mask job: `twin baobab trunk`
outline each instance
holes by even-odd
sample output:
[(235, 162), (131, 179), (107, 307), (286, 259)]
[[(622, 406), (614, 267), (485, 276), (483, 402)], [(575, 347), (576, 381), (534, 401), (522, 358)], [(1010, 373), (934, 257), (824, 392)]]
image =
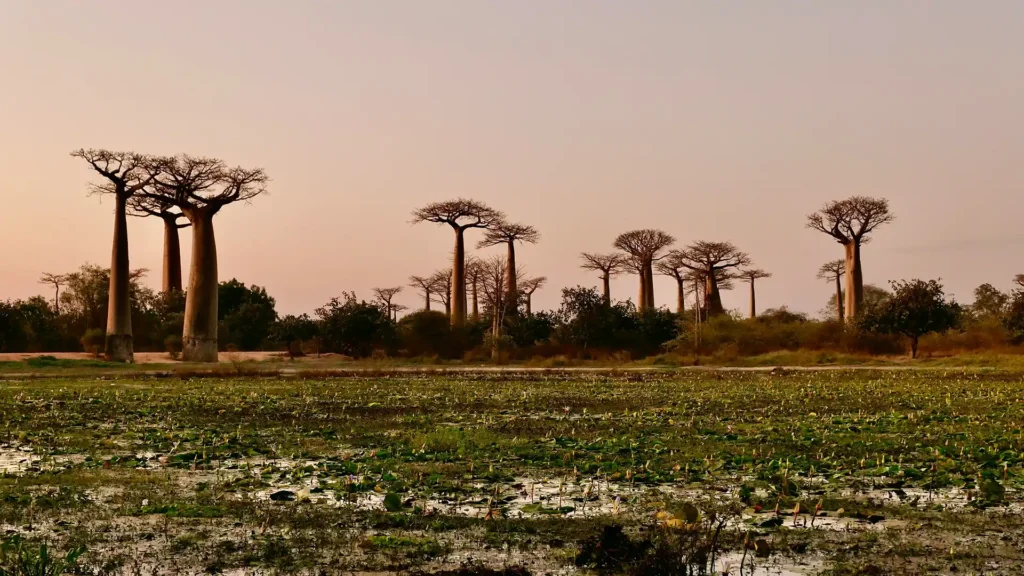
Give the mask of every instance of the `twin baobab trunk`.
[(466, 308), (466, 285), (465, 262), (464, 229), (460, 227), (455, 227), (456, 235), (452, 272), (452, 278), (449, 302), (446, 311), (450, 314), (451, 326), (461, 326), (465, 324)]
[(705, 300), (706, 304), (705, 308), (709, 317), (723, 315), (725, 312), (722, 302), (716, 275), (714, 270), (710, 270), (706, 274)]
[(163, 262), (162, 293), (167, 294), (176, 291), (180, 292), (182, 288), (181, 257), (178, 227), (177, 222), (177, 216), (163, 216), (164, 228), (164, 247)]
[(109, 282), (108, 307), (105, 347), (105, 356), (112, 361), (133, 363), (133, 339), (131, 322), (129, 250), (127, 228), (127, 196), (120, 191), (114, 195), (116, 199), (114, 234), (112, 250), (112, 259)]
[(852, 240), (844, 245), (846, 254), (846, 272), (845, 321), (854, 321), (861, 312), (863, 301), (863, 281), (860, 250), (860, 241)]
[(209, 210), (193, 209), (187, 214), (192, 224), (192, 256), (184, 322), (182, 358), (186, 361), (195, 362), (216, 362), (218, 358), (218, 277), (217, 254), (213, 223), (214, 212)]

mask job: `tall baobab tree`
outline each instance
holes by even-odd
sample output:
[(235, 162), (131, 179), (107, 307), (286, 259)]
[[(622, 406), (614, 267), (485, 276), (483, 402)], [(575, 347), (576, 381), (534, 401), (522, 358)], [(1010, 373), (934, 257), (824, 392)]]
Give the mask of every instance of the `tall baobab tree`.
[(617, 237), (613, 244), (618, 249), (629, 255), (629, 265), (637, 271), (640, 277), (640, 283), (638, 309), (641, 312), (654, 309), (653, 266), (654, 262), (658, 261), (663, 250), (675, 242), (675, 238), (663, 231), (651, 229), (642, 229), (624, 233)]
[(836, 291), (836, 303), (838, 315), (838, 320), (841, 324), (844, 320), (843, 286), (841, 280), (846, 272), (846, 261), (841, 259), (828, 262), (822, 265), (819, 270), (817, 276), (820, 279), (834, 283)]
[(722, 304), (720, 291), (722, 282), (733, 278), (733, 272), (737, 269), (752, 264), (749, 256), (728, 242), (714, 242), (698, 241), (677, 252), (679, 260), (685, 267), (701, 273), (705, 281), (704, 294), (706, 312), (707, 316), (717, 316), (726, 313)]
[(166, 201), (148, 198), (144, 196), (135, 196), (129, 204), (130, 215), (142, 217), (153, 216), (160, 218), (164, 226), (164, 240), (162, 280), (161, 293), (182, 292), (181, 252), (178, 229), (190, 227), (188, 221), (178, 222), (186, 217), (182, 212)]
[(750, 284), (750, 318), (753, 319), (757, 317), (755, 282), (756, 280), (770, 278), (772, 274), (760, 269), (745, 269), (739, 271), (736, 276)]
[(462, 326), (465, 322), (466, 312), (465, 231), (474, 228), (488, 229), (503, 221), (505, 217), (500, 211), (493, 209), (478, 201), (460, 198), (459, 199), (430, 204), (413, 211), (413, 223), (424, 222), (450, 225), (455, 232), (455, 243), (451, 276), (450, 305), (453, 312), (450, 317), (452, 326)]
[(465, 269), (467, 282), (467, 291), (469, 292), (471, 303), (471, 321), (478, 322), (480, 315), (479, 303), (480, 287), (484, 271), (481, 259), (472, 256), (468, 256), (466, 261), (466, 265)]
[(525, 307), (525, 312), (527, 316), (532, 316), (532, 295), (546, 284), (547, 278), (543, 276), (526, 279), (521, 281), (520, 284), (521, 291), (524, 297)]
[(505, 256), (494, 256), (481, 262), (482, 274), (482, 283), (485, 309), (491, 316), (491, 335), (492, 357), (496, 359), (500, 357), (500, 339), (504, 325), (506, 314), (510, 307), (507, 301), (508, 296), (506, 292), (507, 286), (506, 274), (508, 273), (507, 262)]
[(869, 235), (880, 226), (892, 222), (895, 217), (890, 210), (888, 200), (859, 196), (854, 196), (844, 200), (828, 202), (818, 211), (807, 216), (807, 227), (827, 234), (844, 246), (845, 252), (846, 299), (845, 314), (846, 321), (851, 321), (857, 317), (864, 299), (864, 290), (861, 260), (861, 245), (869, 241)]
[(583, 252), (580, 257), (584, 260), (581, 264), (581, 268), (600, 272), (600, 278), (602, 282), (604, 304), (609, 307), (611, 302), (610, 293), (610, 281), (612, 277), (626, 271), (626, 257), (621, 254), (596, 254)]
[(66, 286), (68, 281), (68, 275), (66, 274), (43, 273), (39, 280), (40, 284), (52, 285), (55, 289), (54, 306), (55, 314), (59, 316), (60, 312), (59, 300), (61, 287)]
[(216, 362), (218, 358), (218, 263), (213, 221), (215, 216), (227, 205), (237, 202), (246, 202), (265, 192), (269, 178), (262, 168), (229, 167), (220, 159), (179, 155), (163, 163), (159, 174), (143, 192), (143, 196), (155, 202), (162, 202), (177, 207), (190, 222), (192, 231), (192, 254), (184, 321), (182, 358), (186, 361), (201, 362)]
[(409, 278), (410, 281), (409, 286), (417, 289), (422, 292), (424, 297), (425, 311), (430, 311), (434, 293), (437, 288), (436, 281), (433, 275), (429, 276), (416, 276), (414, 275)]
[(516, 242), (522, 242), (534, 244), (538, 242), (540, 238), (538, 231), (533, 227), (528, 225), (501, 221), (486, 230), (484, 237), (478, 244), (478, 249), (492, 246), (503, 245), (507, 247), (506, 265), (507, 301), (511, 307), (508, 313), (513, 316), (518, 312), (519, 292), (517, 283), (515, 246)]
[(80, 149), (71, 153), (72, 157), (80, 158), (89, 164), (93, 170), (106, 180), (103, 184), (92, 185), (92, 192), (113, 195), (115, 199), (115, 217), (109, 287), (108, 312), (104, 352), (108, 360), (120, 362), (134, 362), (130, 296), (130, 272), (127, 223), (128, 203), (134, 196), (153, 182), (162, 163), (155, 159), (138, 153), (90, 149)]
[(432, 292), (438, 299), (434, 300), (444, 306), (446, 315), (451, 317), (453, 313), (453, 300), (452, 277), (452, 271), (443, 269), (437, 271), (430, 277), (430, 281), (434, 288)]
[(687, 284), (689, 270), (684, 264), (678, 251), (672, 251), (656, 264), (656, 270), (661, 274), (675, 279), (677, 283), (677, 303), (676, 310), (678, 315), (682, 316), (686, 313), (685, 296), (688, 289)]
[(398, 287), (384, 288), (374, 288), (373, 291), (375, 296), (389, 316), (389, 317), (394, 316), (395, 320), (397, 320), (395, 307), (397, 306), (393, 302), (393, 298), (402, 291), (403, 287), (397, 286)]

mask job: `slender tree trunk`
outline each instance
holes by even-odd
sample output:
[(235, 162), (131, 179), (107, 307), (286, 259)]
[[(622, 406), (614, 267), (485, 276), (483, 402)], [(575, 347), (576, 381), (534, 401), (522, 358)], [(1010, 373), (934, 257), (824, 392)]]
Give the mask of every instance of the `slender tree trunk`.
[(725, 312), (718, 286), (715, 270), (712, 269), (707, 272), (706, 285), (706, 293), (705, 298), (708, 317), (723, 315)]
[(164, 294), (182, 290), (181, 254), (180, 249), (179, 234), (176, 219), (172, 218), (164, 218), (164, 243), (162, 289)]
[(452, 311), (451, 300), (449, 300), (445, 305), (445, 312), (450, 318), (452, 315)]
[(472, 284), (472, 318), (473, 322), (479, 321), (478, 289), (478, 282), (475, 278)]
[(217, 255), (212, 212), (196, 210), (190, 217), (192, 225), (192, 256), (184, 322), (182, 358), (186, 361), (195, 362), (216, 362), (218, 358), (218, 272)]
[(425, 311), (431, 311), (431, 294), (428, 290), (425, 293)]
[(610, 273), (605, 274), (601, 277), (603, 285), (603, 301), (606, 306), (610, 306)]
[(680, 276), (676, 278), (677, 282), (677, 312), (679, 316), (684, 316), (686, 312), (685, 307), (685, 286), (683, 277)]
[(532, 293), (527, 292), (525, 295), (525, 312), (528, 317), (532, 315)]
[(55, 293), (55, 297), (54, 306), (55, 313), (58, 317), (60, 315), (59, 300), (59, 290), (60, 286), (58, 284), (56, 287)]
[(106, 330), (105, 354), (109, 361), (134, 363), (133, 350), (133, 339), (131, 321), (130, 288), (130, 270), (126, 212), (127, 196), (119, 191), (116, 196), (114, 235), (112, 250), (112, 259), (109, 282), (108, 311)]
[(450, 315), (451, 326), (464, 326), (466, 308), (465, 295), (466, 291), (465, 262), (464, 229), (456, 228), (456, 238), (453, 257), (452, 282), (449, 303), (446, 307)]
[(841, 281), (841, 277), (837, 275), (835, 280), (836, 286), (836, 302), (838, 314), (838, 321), (843, 324), (844, 321), (844, 310), (843, 293)]
[(911, 339), (912, 359), (916, 359), (918, 350), (919, 338), (918, 336), (913, 336)]
[(750, 318), (754, 320), (757, 316), (756, 311), (755, 280), (752, 277), (750, 280)]
[(507, 241), (506, 284), (507, 301), (506, 299), (507, 315), (514, 317), (518, 314), (518, 310), (519, 296), (518, 292), (516, 266), (515, 248), (514, 241)]
[(846, 291), (845, 322), (853, 322), (862, 311), (863, 297), (863, 282), (860, 249), (860, 243), (855, 240), (845, 245), (846, 255)]
[(654, 289), (653, 280), (653, 265), (652, 261), (648, 260), (645, 263), (646, 289), (646, 310), (653, 310), (655, 307)]

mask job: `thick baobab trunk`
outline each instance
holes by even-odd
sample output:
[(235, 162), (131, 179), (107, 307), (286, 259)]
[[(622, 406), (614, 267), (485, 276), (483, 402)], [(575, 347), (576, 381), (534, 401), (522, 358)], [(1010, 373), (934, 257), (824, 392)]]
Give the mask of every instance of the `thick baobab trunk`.
[(841, 280), (840, 276), (836, 276), (835, 282), (836, 284), (836, 301), (838, 316), (838, 321), (843, 324), (844, 321), (844, 311), (843, 292), (842, 287)]
[(646, 279), (646, 291), (645, 296), (646, 310), (653, 310), (655, 307), (654, 288), (653, 281), (653, 263), (649, 260), (645, 262), (644, 267)]
[(647, 306), (647, 294), (648, 296), (647, 286), (648, 278), (646, 274), (646, 268), (641, 265), (639, 272), (640, 281), (639, 288), (637, 308), (641, 312), (645, 310)]
[(860, 252), (860, 242), (852, 241), (845, 245), (846, 257), (846, 291), (845, 322), (853, 322), (861, 312), (863, 301), (863, 283)]
[(449, 300), (449, 304), (446, 308), (450, 316), (450, 322), (452, 326), (462, 326), (465, 322), (466, 303), (465, 299), (466, 289), (465, 264), (464, 229), (455, 228), (456, 238), (454, 251), (451, 288)]
[(507, 244), (506, 283), (506, 298), (507, 314), (513, 317), (517, 315), (519, 298), (517, 282), (516, 263), (514, 241), (509, 240)]
[(195, 216), (190, 218), (192, 225), (192, 256), (184, 322), (182, 358), (186, 361), (195, 362), (216, 362), (218, 358), (218, 276), (217, 255), (213, 224), (213, 213), (196, 211)]
[(684, 279), (681, 277), (676, 278), (677, 282), (677, 315), (682, 316), (686, 313), (685, 306), (685, 288)]
[(105, 357), (111, 361), (132, 363), (134, 359), (133, 354), (133, 342), (129, 288), (130, 288), (130, 271), (127, 226), (127, 196), (117, 192), (116, 197), (114, 234), (112, 250), (112, 259), (109, 282), (108, 309), (105, 346)]
[(610, 274), (606, 274), (602, 276), (603, 290), (603, 301), (606, 306), (610, 306)]
[(167, 294), (176, 291), (180, 292), (182, 288), (181, 257), (178, 227), (175, 218), (164, 218), (164, 245), (163, 262), (162, 293)]
[(705, 297), (707, 313), (708, 317), (723, 315), (725, 312), (717, 282), (717, 278), (714, 270), (708, 270), (706, 277)]
[(756, 304), (755, 285), (755, 281), (752, 277), (750, 280), (750, 318), (752, 319), (756, 318)]
[(431, 311), (431, 293), (429, 292), (425, 292), (425, 311)]

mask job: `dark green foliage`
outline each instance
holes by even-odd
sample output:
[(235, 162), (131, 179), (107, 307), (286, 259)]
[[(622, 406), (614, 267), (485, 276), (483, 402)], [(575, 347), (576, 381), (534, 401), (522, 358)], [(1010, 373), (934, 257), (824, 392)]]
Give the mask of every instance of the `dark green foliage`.
[(973, 319), (981, 321), (988, 321), (1001, 319), (1006, 311), (1010, 300), (1010, 296), (1000, 291), (990, 284), (986, 283), (977, 287), (974, 291), (975, 302), (968, 309)]
[(1024, 341), (1024, 290), (1018, 290), (1013, 293), (1012, 297), (1007, 306), (1005, 314), (1002, 320), (1003, 325), (1010, 334), (1014, 341), (1019, 342)]
[(0, 543), (0, 576), (56, 576), (70, 572), (75, 568), (77, 561), (87, 550), (83, 547), (74, 548), (62, 555), (54, 556), (46, 543), (36, 545), (28, 542), (19, 535), (14, 535)]
[(355, 295), (350, 293), (343, 293), (343, 299), (333, 298), (324, 306), (315, 311), (319, 321), (319, 332), (324, 350), (358, 358), (368, 357), (376, 350), (393, 351), (396, 345), (396, 333), (395, 326), (388, 313), (375, 304), (356, 300)]
[(910, 281), (893, 281), (892, 285), (894, 293), (892, 297), (874, 306), (868, 307), (860, 322), (861, 328), (870, 332), (903, 335), (911, 341), (911, 356), (916, 358), (920, 337), (929, 333), (941, 333), (960, 326), (961, 307), (954, 301), (946, 301), (942, 285), (935, 280), (925, 281), (915, 279)]
[(264, 288), (254, 285), (248, 287), (236, 279), (221, 283), (218, 291), (219, 345), (222, 349), (231, 347), (241, 350), (257, 350), (268, 340), (277, 317), (275, 299), (270, 296)]
[(471, 325), (461, 330), (451, 326), (448, 316), (441, 312), (421, 310), (403, 317), (398, 324), (398, 332), (403, 353), (410, 356), (436, 356), (444, 358), (455, 358), (460, 357), (464, 350), (466, 336), (464, 330), (472, 330)]
[(304, 344), (316, 340), (319, 330), (318, 324), (306, 314), (298, 315), (287, 315), (280, 318), (274, 326), (271, 335), (271, 339), (277, 346), (282, 347), (292, 356), (300, 356), (304, 354)]
[(556, 328), (559, 319), (551, 312), (538, 312), (528, 316), (521, 314), (508, 318), (506, 322), (506, 334), (514, 346), (523, 347), (530, 346), (550, 339)]

